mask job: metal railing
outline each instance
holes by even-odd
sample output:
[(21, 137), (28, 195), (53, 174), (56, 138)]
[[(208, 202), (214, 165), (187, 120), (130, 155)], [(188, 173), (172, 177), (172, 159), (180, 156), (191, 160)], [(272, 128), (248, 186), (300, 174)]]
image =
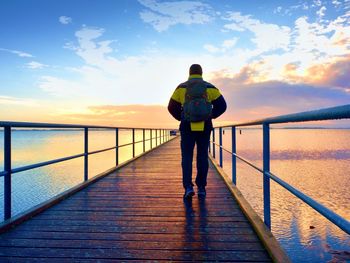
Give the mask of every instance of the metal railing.
[[(216, 151), (215, 146), (219, 147), (219, 165), (223, 168), (223, 151), (231, 154), (232, 170), (232, 183), (236, 185), (237, 183), (237, 172), (236, 159), (240, 160), (252, 167), (263, 174), (263, 200), (264, 222), (267, 227), (271, 229), (270, 195), (270, 179), (271, 179), (300, 199), (340, 228), (347, 233), (350, 234), (350, 222), (326, 207), (279, 178), (270, 171), (270, 124), (277, 124), (295, 122), (301, 122), (327, 120), (346, 119), (350, 119), (350, 104), (346, 105), (318, 110), (280, 116), (231, 125), (220, 126), (213, 128), (211, 144), (213, 145), (209, 149), (214, 159), (216, 158)], [(263, 168), (260, 168), (248, 160), (243, 157), (238, 155), (236, 151), (236, 127), (253, 126), (257, 125), (262, 125), (263, 135)], [(232, 145), (231, 150), (225, 149), (222, 142), (223, 128), (231, 128), (232, 138)], [(215, 140), (215, 129), (219, 129), (219, 144)]]
[[(84, 182), (89, 179), (88, 167), (89, 161), (88, 156), (112, 150), (115, 150), (115, 165), (119, 166), (119, 148), (128, 146), (132, 146), (132, 158), (136, 158), (135, 145), (142, 143), (142, 153), (146, 152), (146, 142), (150, 140), (150, 150), (170, 140), (170, 129), (138, 128), (121, 127), (77, 125), (63, 124), (35, 123), (23, 122), (0, 122), (0, 129), (2, 126), (4, 133), (4, 170), (0, 172), (0, 177), (4, 177), (4, 220), (11, 219), (12, 211), (11, 189), (12, 191), (11, 178), (12, 174), (30, 170), (41, 167), (74, 159), (84, 157)], [(33, 128), (56, 129), (82, 129), (84, 132), (84, 152), (79, 154), (51, 160), (24, 166), (12, 168), (11, 157), (12, 148), (11, 147), (11, 137), (13, 128)], [(89, 129), (94, 129), (115, 130), (115, 146), (89, 152), (88, 148), (89, 136)], [(132, 142), (121, 145), (119, 145), (119, 130), (131, 130), (132, 134)], [(142, 140), (135, 141), (135, 130), (142, 130)], [(146, 131), (149, 131), (149, 138), (146, 140)]]

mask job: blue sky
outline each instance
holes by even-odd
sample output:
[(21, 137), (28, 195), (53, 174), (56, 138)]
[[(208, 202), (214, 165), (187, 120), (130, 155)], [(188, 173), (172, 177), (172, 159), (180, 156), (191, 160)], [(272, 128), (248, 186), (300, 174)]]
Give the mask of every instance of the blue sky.
[[(167, 115), (165, 107), (175, 87), (187, 78), (188, 67), (193, 63), (203, 64), (204, 78), (217, 86), (228, 100), (229, 108), (222, 120), (229, 122), (344, 104), (350, 101), (349, 71), (350, 67), (350, 0), (270, 1), (188, 1), (130, 0), (80, 1), (34, 0), (30, 1), (3, 0), (0, 5), (0, 95), (1, 119), (31, 121), (90, 122), (112, 124), (140, 123), (146, 112), (148, 117), (158, 106), (163, 115), (159, 117), (166, 125), (173, 125), (173, 120)], [(261, 100), (267, 93), (269, 100)]]

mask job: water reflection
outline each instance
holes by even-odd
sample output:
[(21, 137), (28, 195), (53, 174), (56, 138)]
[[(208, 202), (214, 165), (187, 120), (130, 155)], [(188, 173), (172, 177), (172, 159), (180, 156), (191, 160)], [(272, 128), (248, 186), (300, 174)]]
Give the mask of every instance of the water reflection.
[(206, 205), (206, 198), (198, 198), (197, 200), (198, 204), (197, 211), (193, 207), (193, 199), (184, 199), (185, 219), (184, 229), (183, 233), (184, 237), (183, 245), (181, 246), (185, 252), (184, 259), (193, 261), (197, 260), (201, 257), (206, 258), (202, 251), (209, 250), (209, 235), (207, 235), (207, 215), (208, 213)]
[(209, 246), (209, 235), (207, 235), (208, 229), (207, 231), (208, 221), (208, 213), (206, 203), (206, 198), (198, 198), (199, 216), (199, 225), (200, 239), (202, 247), (207, 250)]
[(195, 236), (194, 226), (195, 228), (195, 212), (192, 205), (192, 198), (190, 199), (184, 199), (185, 215), (185, 217), (186, 223), (184, 224), (185, 228), (184, 227), (185, 242), (187, 245), (186, 247), (196, 240), (194, 234)]

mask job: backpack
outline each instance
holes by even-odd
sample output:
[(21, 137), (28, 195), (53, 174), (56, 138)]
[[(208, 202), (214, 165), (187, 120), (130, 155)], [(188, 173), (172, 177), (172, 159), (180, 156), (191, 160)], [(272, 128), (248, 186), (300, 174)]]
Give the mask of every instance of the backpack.
[(185, 120), (191, 122), (195, 122), (204, 121), (208, 120), (211, 116), (212, 112), (212, 104), (208, 101), (207, 88), (204, 81), (199, 81), (201, 82), (189, 83), (186, 89), (185, 100), (183, 107), (183, 115)]

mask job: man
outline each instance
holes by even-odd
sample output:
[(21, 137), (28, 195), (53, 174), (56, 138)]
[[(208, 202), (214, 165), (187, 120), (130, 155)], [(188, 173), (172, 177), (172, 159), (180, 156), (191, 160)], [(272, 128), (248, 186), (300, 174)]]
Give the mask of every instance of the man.
[[(213, 127), (212, 120), (220, 116), (226, 109), (226, 103), (223, 97), (215, 86), (203, 80), (202, 75), (202, 67), (198, 64), (192, 64), (189, 70), (189, 77), (187, 81), (179, 85), (174, 92), (168, 104), (168, 110), (174, 118), (180, 121), (181, 144), (182, 160), (183, 186), (185, 189), (184, 199), (189, 199), (195, 194), (192, 181), (192, 170), (193, 152), (195, 144), (197, 145), (197, 174), (195, 182), (198, 188), (198, 197), (206, 197), (206, 192), (208, 165), (208, 151), (210, 136)], [(199, 107), (196, 117), (192, 117), (193, 113)], [(207, 110), (205, 103), (209, 105)], [(201, 90), (203, 90), (203, 94), (200, 94)], [(196, 97), (194, 94), (201, 95)]]

